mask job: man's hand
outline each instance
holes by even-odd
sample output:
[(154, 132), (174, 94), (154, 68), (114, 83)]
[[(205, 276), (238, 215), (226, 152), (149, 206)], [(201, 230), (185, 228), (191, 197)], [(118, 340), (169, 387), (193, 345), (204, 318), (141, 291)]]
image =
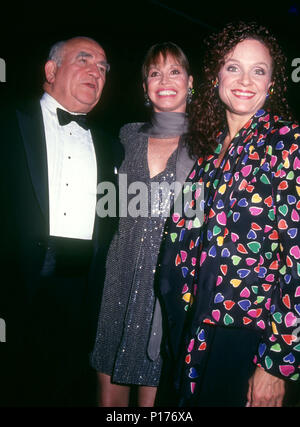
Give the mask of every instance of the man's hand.
[(285, 392), (285, 381), (270, 374), (266, 372), (263, 368), (257, 367), (253, 375), (249, 380), (249, 387), (247, 397), (248, 401), (246, 406), (251, 407), (278, 407), (282, 406), (282, 403)]

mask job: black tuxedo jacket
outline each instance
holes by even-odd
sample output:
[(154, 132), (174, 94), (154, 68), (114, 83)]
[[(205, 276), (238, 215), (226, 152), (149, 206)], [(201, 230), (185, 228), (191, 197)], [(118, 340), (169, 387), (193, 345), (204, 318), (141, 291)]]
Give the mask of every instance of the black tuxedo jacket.
[[(0, 121), (1, 155), (0, 177), (1, 199), (1, 257), (2, 277), (0, 289), (0, 318), (4, 319), (7, 326), (6, 330), (7, 342), (12, 341), (19, 335), (22, 324), (22, 319), (26, 319), (26, 310), (30, 310), (30, 302), (37, 290), (39, 274), (44, 261), (49, 233), (49, 212), (48, 179), (46, 146), (42, 113), (39, 100), (25, 104), (19, 109), (8, 108), (3, 112)], [(104, 274), (105, 259), (108, 246), (116, 225), (116, 218), (100, 218), (96, 215), (94, 230), (93, 242), (95, 258), (92, 264), (89, 289), (91, 332), (91, 344), (95, 333), (100, 300), (101, 290)], [(92, 132), (98, 167), (98, 184), (102, 181), (115, 181), (114, 168), (119, 166), (122, 156), (122, 149), (118, 142), (110, 138), (98, 129), (94, 128)]]

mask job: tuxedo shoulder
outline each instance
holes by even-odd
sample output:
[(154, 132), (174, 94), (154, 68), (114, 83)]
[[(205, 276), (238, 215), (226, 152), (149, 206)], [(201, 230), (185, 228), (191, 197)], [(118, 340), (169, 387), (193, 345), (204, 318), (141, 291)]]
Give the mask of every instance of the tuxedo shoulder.
[(13, 132), (17, 126), (19, 127), (20, 120), (38, 120), (40, 121), (42, 117), (42, 113), (40, 105), (39, 100), (27, 100), (19, 99), (6, 104), (5, 106), (1, 106), (0, 115), (1, 129), (10, 128)]
[(93, 127), (92, 130), (93, 141), (96, 148), (101, 157), (106, 159), (107, 164), (114, 164), (114, 166), (119, 167), (124, 157), (124, 148), (120, 142), (118, 137), (112, 134), (108, 131), (98, 127), (97, 128)]
[(14, 118), (16, 114), (16, 110), (14, 107), (10, 106), (0, 106), (0, 118), (1, 128), (3, 128), (3, 126), (7, 125), (11, 118)]
[(14, 103), (8, 103), (5, 105), (1, 105), (0, 108), (0, 124), (2, 135), (5, 130), (11, 131), (15, 131), (18, 126), (18, 112), (20, 112), (21, 111), (20, 104)]
[(140, 129), (144, 123), (140, 122), (135, 122), (137, 123), (128, 123), (121, 127), (119, 135), (120, 138), (123, 143), (126, 143), (126, 141), (131, 140), (132, 140), (132, 138), (138, 135)]
[(91, 129), (92, 133), (100, 139), (102, 140), (104, 139), (107, 141), (111, 141), (115, 139), (115, 138), (110, 132), (105, 129), (105, 130), (100, 126), (93, 123), (92, 124)]

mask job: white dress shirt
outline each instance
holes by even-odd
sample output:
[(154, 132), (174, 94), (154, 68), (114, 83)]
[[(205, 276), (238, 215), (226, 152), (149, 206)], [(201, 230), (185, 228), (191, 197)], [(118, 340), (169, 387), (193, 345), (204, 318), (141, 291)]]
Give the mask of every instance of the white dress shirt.
[(68, 111), (48, 94), (44, 93), (40, 101), (42, 110), (45, 132), (47, 152), (49, 196), (50, 235), (71, 238), (90, 240), (93, 234), (96, 206), (97, 178), (97, 163), (91, 134), (89, 130), (85, 130), (73, 121), (64, 126), (60, 126), (55, 109), (60, 108)]

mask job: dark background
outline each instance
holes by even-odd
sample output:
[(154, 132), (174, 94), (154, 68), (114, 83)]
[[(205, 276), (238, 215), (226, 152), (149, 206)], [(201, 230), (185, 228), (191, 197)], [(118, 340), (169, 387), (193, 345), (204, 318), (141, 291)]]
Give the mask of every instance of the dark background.
[(51, 45), (59, 40), (63, 40), (74, 36), (83, 35), (95, 38), (105, 49), (111, 68), (100, 102), (94, 113), (104, 128), (117, 135), (121, 126), (128, 122), (146, 120), (147, 111), (143, 104), (143, 94), (140, 70), (144, 55), (148, 48), (156, 42), (170, 40), (180, 45), (186, 53), (190, 61), (196, 87), (199, 82), (198, 77), (201, 66), (202, 41), (205, 36), (215, 29), (221, 29), (225, 23), (237, 19), (254, 20), (270, 28), (277, 36), (288, 58), (289, 92), (289, 99), (296, 116), (300, 121), (300, 83), (294, 83), (291, 78), (293, 69), (291, 63), (294, 58), (300, 58), (300, 2), (285, 0), (268, 2), (264, 0), (242, 0), (235, 2), (212, 0), (164, 0), (160, 1), (148, 0), (133, 1), (99, 0), (94, 2), (83, 0), (79, 3), (53, 0), (36, 3), (25, 1), (21, 4), (12, 0), (2, 0), (0, 7), (0, 57), (6, 61), (6, 83), (0, 83), (0, 104), (4, 106), (16, 99), (42, 95), (43, 68)]
[(34, 3), (25, 2), (20, 5), (16, 3), (1, 5), (0, 44), (0, 57), (6, 61), (6, 83), (0, 83), (0, 103), (4, 104), (12, 99), (40, 95), (43, 78), (43, 66), (51, 45), (59, 40), (79, 35), (85, 35), (96, 39), (105, 49), (111, 68), (101, 100), (94, 113), (106, 128), (117, 135), (121, 124), (132, 121), (144, 121), (148, 114), (143, 104), (143, 92), (141, 84), (140, 69), (145, 52), (155, 42), (170, 40), (180, 45), (186, 53), (190, 61), (196, 87), (198, 82), (198, 71), (201, 67), (202, 39), (211, 31), (222, 28), (225, 23), (237, 19), (254, 20), (267, 26), (276, 34), (288, 58), (289, 88), (289, 99), (298, 121), (300, 116), (300, 83), (293, 83), (291, 76), (293, 70), (291, 63), (294, 58), (300, 58), (300, 2), (286, 1), (279, 2), (252, 1), (227, 2), (178, 0), (160, 1), (142, 0), (138, 2), (109, 0), (93, 2), (82, 0), (81, 3), (57, 1)]

